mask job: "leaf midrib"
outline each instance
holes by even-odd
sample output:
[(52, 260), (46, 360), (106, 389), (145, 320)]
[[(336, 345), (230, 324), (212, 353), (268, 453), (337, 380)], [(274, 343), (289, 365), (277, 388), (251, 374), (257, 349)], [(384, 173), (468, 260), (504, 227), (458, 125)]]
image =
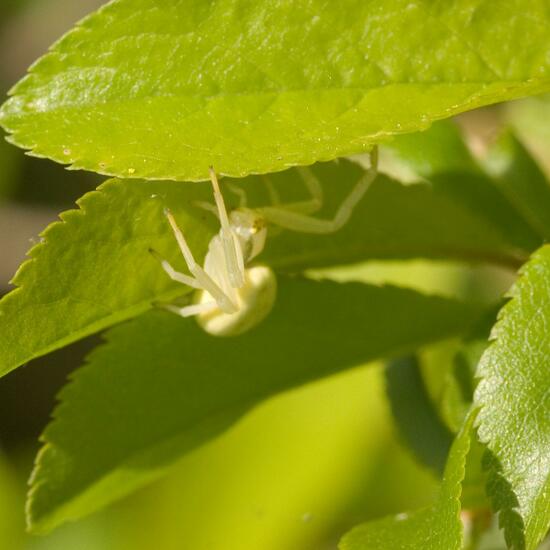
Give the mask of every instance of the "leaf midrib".
[[(394, 247), (378, 248), (378, 256), (374, 246), (353, 245), (355, 246), (338, 246), (339, 252), (344, 250), (346, 256), (360, 255), (368, 247), (370, 259), (397, 259), (401, 258), (412, 259), (426, 258), (453, 259), (468, 263), (486, 263), (507, 268), (515, 272), (529, 259), (529, 253), (521, 254), (519, 250), (515, 254), (477, 252), (471, 249), (453, 247), (434, 249), (434, 254), (420, 254), (407, 251), (405, 247), (399, 246), (399, 256), (391, 254)], [(322, 257), (316, 256), (314, 252), (305, 251), (292, 255), (285, 256), (284, 260), (269, 263), (276, 271), (286, 272), (295, 265), (312, 264), (311, 269), (318, 269), (319, 263), (330, 262), (331, 267), (337, 265), (350, 265), (361, 262), (361, 259), (343, 264), (338, 264), (338, 254), (329, 254)], [(416, 249), (411, 246), (411, 251)], [(258, 265), (263, 264), (259, 260)]]
[[(300, 94), (345, 91), (357, 91), (365, 94), (382, 89), (393, 87), (407, 87), (411, 86), (428, 88), (436, 86), (491, 86), (495, 84), (505, 84), (515, 87), (531, 86), (535, 84), (541, 85), (546, 84), (550, 85), (550, 78), (521, 80), (466, 81), (456, 82), (452, 81), (440, 82), (396, 82), (370, 87), (355, 87), (351, 86), (299, 88), (293, 89), (249, 91), (204, 95), (189, 93), (172, 94), (164, 93), (143, 95), (143, 96), (121, 100), (109, 99), (103, 101), (89, 102), (81, 102), (77, 104), (68, 103), (57, 105), (51, 109), (30, 111), (29, 115), (44, 114), (64, 110), (82, 109), (82, 103), (88, 108), (107, 105), (123, 105), (129, 103), (137, 103), (154, 99), (182, 99), (189, 98), (202, 100), (205, 104), (222, 98), (268, 96), (274, 96), (288, 94)], [(44, 90), (48, 90), (50, 86), (47, 84), (34, 89), (33, 93)], [(11, 99), (20, 93), (16, 90), (12, 90), (9, 95)], [(1, 109), (0, 114), (0, 120), (6, 116)], [(80, 69), (75, 69), (76, 73)]]

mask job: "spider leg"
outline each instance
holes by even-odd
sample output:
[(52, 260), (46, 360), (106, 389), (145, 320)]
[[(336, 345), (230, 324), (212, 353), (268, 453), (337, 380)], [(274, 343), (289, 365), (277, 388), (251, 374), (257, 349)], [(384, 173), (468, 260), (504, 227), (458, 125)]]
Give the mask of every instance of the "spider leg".
[(308, 191), (312, 197), (308, 200), (300, 203), (296, 203), (296, 206), (302, 205), (300, 211), (295, 206), (294, 211), (299, 211), (306, 214), (311, 214), (317, 212), (322, 207), (324, 199), (322, 186), (317, 178), (309, 167), (298, 167), (298, 171), (302, 178)]
[(204, 302), (206, 303), (194, 304), (182, 307), (171, 305), (163, 305), (162, 308), (165, 309), (182, 317), (189, 317), (209, 312), (215, 310), (219, 305), (215, 302)]
[(263, 216), (266, 221), (289, 230), (307, 233), (326, 234), (335, 232), (345, 225), (349, 220), (355, 207), (364, 195), (377, 175), (378, 152), (376, 146), (371, 152), (371, 167), (366, 173), (354, 186), (351, 191), (339, 207), (333, 219), (320, 219), (298, 212), (290, 210), (286, 206), (258, 208), (258, 212)]
[(239, 309), (227, 295), (199, 264), (197, 264), (187, 243), (182, 232), (179, 228), (173, 216), (169, 210), (165, 210), (165, 214), (171, 226), (181, 251), (187, 264), (189, 270), (194, 277), (200, 288), (205, 290), (213, 297), (220, 309), (226, 313), (235, 313)]
[(219, 219), (219, 216), (218, 211), (215, 204), (213, 204), (207, 201), (200, 201), (196, 200), (198, 201), (193, 201), (193, 204), (198, 207), (204, 210), (213, 214)]
[(263, 175), (262, 178), (267, 188), (270, 199), (270, 204), (274, 206), (279, 206), (281, 203), (280, 197), (270, 177), (266, 175)]
[(213, 168), (209, 167), (211, 181), (213, 186), (215, 200), (218, 210), (221, 226), (220, 236), (221, 236), (225, 259), (231, 285), (235, 288), (241, 288), (244, 284), (244, 260), (242, 256), (242, 251), (230, 226), (227, 212), (223, 198), (221, 193), (216, 175)]
[(163, 269), (168, 275), (171, 279), (175, 281), (192, 287), (198, 289), (202, 288), (196, 280), (195, 278), (189, 276), (179, 272), (175, 270), (169, 262), (161, 257), (159, 253), (155, 250), (150, 248), (149, 251), (155, 259), (159, 261)]
[(312, 214), (316, 212), (322, 207), (323, 201), (323, 191), (320, 183), (309, 167), (298, 167), (297, 169), (311, 197), (307, 200), (284, 204), (282, 204), (278, 193), (270, 177), (268, 176), (262, 176), (267, 187), (270, 198), (270, 204), (273, 206), (283, 208), (286, 210), (303, 214)]
[[(232, 183), (227, 183), (226, 186), (232, 193), (238, 196), (239, 202), (239, 208), (246, 208), (247, 202), (247, 195), (245, 190)], [(202, 201), (198, 200), (193, 202), (194, 205), (215, 215), (219, 221), (220, 217), (216, 204), (213, 204), (207, 201)]]
[(227, 183), (226, 186), (230, 191), (238, 197), (239, 201), (239, 208), (246, 208), (247, 204), (247, 195), (245, 190), (237, 185), (231, 183)]

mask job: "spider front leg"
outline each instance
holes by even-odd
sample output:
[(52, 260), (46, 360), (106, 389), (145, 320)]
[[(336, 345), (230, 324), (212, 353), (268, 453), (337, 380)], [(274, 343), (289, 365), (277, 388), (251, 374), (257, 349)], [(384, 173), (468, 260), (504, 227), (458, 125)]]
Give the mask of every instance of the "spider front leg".
[(378, 157), (378, 151), (376, 147), (370, 152), (371, 166), (366, 173), (354, 186), (351, 191), (339, 207), (333, 219), (319, 219), (295, 210), (295, 209), (284, 206), (274, 207), (265, 207), (257, 209), (258, 211), (266, 221), (283, 228), (298, 232), (322, 234), (332, 233), (338, 230), (348, 222), (354, 209), (366, 192), (377, 175)]
[[(247, 208), (247, 196), (246, 191), (242, 188), (236, 185), (231, 183), (224, 184), (230, 192), (238, 197), (238, 208)], [(220, 219), (219, 213), (216, 204), (206, 201), (194, 201), (195, 205), (215, 215), (218, 220)]]
[(231, 183), (227, 183), (226, 186), (232, 193), (238, 197), (238, 208), (246, 208), (247, 206), (248, 198), (245, 190), (237, 185)]
[(180, 316), (185, 318), (203, 314), (215, 311), (218, 307), (218, 304), (215, 302), (203, 302), (205, 303), (192, 304), (184, 307), (180, 307), (173, 305), (168, 304), (161, 306), (165, 309)]
[(154, 258), (161, 264), (161, 266), (171, 279), (182, 284), (189, 286), (193, 288), (198, 289), (202, 288), (199, 284), (195, 278), (189, 276), (175, 270), (170, 263), (166, 260), (154, 249), (150, 248), (149, 251)]
[(230, 225), (227, 212), (222, 194), (220, 190), (216, 174), (213, 167), (209, 167), (210, 176), (214, 192), (214, 196), (217, 208), (221, 226), (220, 235), (222, 242), (225, 259), (230, 282), (233, 288), (241, 288), (244, 284), (245, 280), (244, 267), (244, 260), (241, 248), (235, 235)]
[(310, 195), (310, 199), (305, 200), (292, 203), (282, 204), (278, 193), (270, 177), (266, 175), (263, 178), (268, 190), (271, 205), (269, 208), (283, 209), (289, 211), (300, 213), (305, 215), (317, 212), (323, 206), (323, 191), (320, 182), (309, 167), (298, 167), (297, 170), (307, 190)]
[[(235, 313), (239, 309), (222, 289), (218, 285), (195, 260), (183, 234), (170, 211), (166, 209), (165, 214), (173, 231), (188, 268), (194, 278), (195, 284), (191, 285), (196, 288), (203, 289), (211, 295), (221, 310), (226, 313)], [(169, 275), (171, 274), (165, 269)]]

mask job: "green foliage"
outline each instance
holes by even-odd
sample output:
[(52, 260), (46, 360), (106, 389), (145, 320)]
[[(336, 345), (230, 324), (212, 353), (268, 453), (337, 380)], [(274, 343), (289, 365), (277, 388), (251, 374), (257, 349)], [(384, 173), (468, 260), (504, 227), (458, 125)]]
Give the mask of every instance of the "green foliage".
[[(482, 320), (464, 341), (448, 343), (438, 346), (430, 353), (422, 353), (420, 366), (424, 382), (438, 389), (432, 397), (432, 403), (437, 412), (435, 417), (454, 433), (459, 432), (472, 405), (475, 382), (474, 376), (480, 356), (487, 346), (485, 326), (486, 320)], [(490, 505), (485, 493), (486, 476), (482, 466), (482, 458), (485, 448), (478, 440), (476, 433), (472, 433), (469, 453), (467, 457), (461, 497), (462, 509), (469, 513), (483, 517), (489, 515)], [(494, 317), (492, 310), (488, 316), (492, 321)]]
[(470, 407), (473, 399), (474, 387), (474, 375), (480, 357), (486, 346), (486, 341), (473, 341), (464, 345), (453, 357), (446, 374), (446, 378), (439, 404), (441, 412), (441, 415), (445, 422), (453, 431), (457, 431), (462, 423), (466, 413)]
[[(81, 210), (62, 213), (62, 222), (51, 225), (42, 235), (43, 242), (32, 249), (29, 260), (20, 269), (12, 281), (18, 288), (2, 299), (0, 310), (0, 342), (1, 372), (5, 373), (32, 358), (46, 353), (127, 318), (140, 314), (150, 308), (152, 300), (168, 300), (187, 291), (184, 287), (174, 288), (159, 269), (159, 264), (148, 253), (148, 247), (153, 245), (163, 252), (172, 247), (173, 239), (162, 213), (163, 207), (179, 199), (171, 194), (178, 189), (168, 184), (152, 186), (136, 183), (130, 192), (122, 182), (112, 181), (105, 184), (97, 191), (86, 195), (80, 202)], [(199, 256), (203, 257), (215, 220), (206, 219), (199, 209), (180, 210), (177, 217), (185, 229), (193, 222), (194, 230), (189, 240)], [(200, 187), (189, 187), (188, 198), (200, 197)], [(153, 191), (163, 194), (163, 200), (152, 197)]]
[[(287, 238), (270, 240), (262, 260), (280, 270), (291, 271), (362, 261), (375, 258), (398, 259), (419, 257), (455, 259), (473, 262), (484, 261), (507, 266), (518, 266), (524, 261), (526, 252), (534, 250), (541, 242), (540, 238), (517, 213), (512, 205), (506, 200), (487, 176), (460, 171), (453, 171), (435, 176), (430, 181), (404, 185), (383, 175), (378, 176), (356, 209), (352, 219), (341, 231), (320, 237), (304, 233), (287, 235)], [(346, 189), (361, 176), (361, 171), (355, 164), (342, 160), (337, 163), (316, 164), (320, 180), (326, 183), (328, 212), (333, 212), (341, 200), (342, 188)], [(297, 185), (296, 175), (291, 171), (271, 176), (278, 185), (290, 188), (293, 182)], [(426, 141), (419, 136), (419, 148)], [(250, 188), (257, 187), (250, 177)]]
[[(203, 259), (210, 238), (217, 229), (217, 219), (194, 204), (199, 200), (211, 201), (211, 188), (208, 184), (181, 185), (165, 182), (110, 180), (79, 201), (80, 209), (62, 213), (62, 222), (51, 225), (42, 235), (43, 242), (30, 251), (30, 260), (22, 266), (13, 281), (18, 288), (0, 301), (0, 373), (4, 374), (29, 360), (150, 309), (153, 303), (169, 301), (188, 292), (187, 288), (169, 280), (147, 249), (154, 248), (181, 270), (186, 269), (162, 210), (167, 206), (172, 210), (186, 234), (197, 260)], [(538, 244), (539, 239), (486, 178), (464, 179), (465, 175), (451, 173), (434, 180), (432, 184), (404, 185), (382, 176), (373, 184), (346, 227), (335, 234), (322, 236), (285, 232), (268, 238), (266, 250), (260, 259), (279, 271), (296, 272), (312, 267), (338, 265), (371, 258), (405, 258), (419, 256), (493, 261), (514, 266)], [(313, 167), (326, 191), (325, 208), (321, 215), (332, 216), (347, 190), (365, 173), (357, 164), (342, 160)], [(270, 176), (282, 196), (291, 199), (303, 186), (295, 169)], [(266, 205), (269, 199), (264, 184), (257, 175), (239, 182), (248, 192), (252, 205)], [(226, 193), (230, 205), (233, 195)]]
[[(396, 425), (402, 440), (414, 454), (419, 463), (427, 466), (440, 476), (443, 472), (454, 434), (459, 432), (472, 405), (475, 367), (486, 344), (483, 340), (469, 340), (470, 333), (465, 341), (448, 341), (431, 347), (429, 351), (390, 362), (386, 375), (388, 395)], [(484, 448), (472, 433), (461, 497), (462, 507), (467, 510), (482, 511), (485, 515), (490, 506), (484, 492), (485, 475), (482, 469), (482, 457)], [(479, 332), (477, 326), (473, 332)]]
[[(184, 456), (182, 484), (173, 493), (192, 495), (188, 487), (224, 486), (218, 510), (237, 542), (250, 521), (222, 511), (236, 491), (253, 499), (252, 476), (237, 488), (210, 479), (208, 452), (220, 448), (227, 478), (248, 468), (235, 453), (226, 461), (222, 435), (263, 400), (382, 357), (391, 359), (385, 373), (388, 404), (402, 441), (429, 470), (421, 482), (427, 486), (443, 473), (438, 495), (430, 506), (424, 497), (376, 507), (362, 500), (353, 522), (337, 521), (338, 538), (357, 522), (391, 514), (353, 529), (341, 541), (342, 550), (397, 549), (482, 550), (492, 511), (498, 512), (510, 549), (534, 550), (550, 527), (550, 402), (549, 397), (550, 245), (550, 188), (543, 171), (515, 135), (504, 134), (485, 159), (474, 159), (457, 125), (441, 119), (481, 106), (550, 90), (550, 13), (546, 0), (463, 0), (432, 2), (426, 0), (269, 2), (265, 0), (113, 0), (78, 24), (33, 65), (0, 109), (0, 122), (16, 145), (69, 166), (117, 176), (87, 195), (46, 230), (12, 281), (16, 288), (0, 300), (0, 376), (37, 357), (116, 324), (63, 391), (36, 462), (28, 504), (29, 528), (39, 533), (91, 513), (161, 476)], [(202, 183), (210, 164), (222, 175), (221, 185), (229, 210), (239, 207), (243, 192), (251, 209), (272, 204), (275, 194), (291, 205), (308, 199), (301, 164), (319, 180), (325, 198), (318, 216), (329, 220), (365, 173), (368, 150), (380, 144), (380, 171), (344, 228), (327, 236), (269, 229), (265, 250), (255, 261), (276, 271), (279, 289), (274, 309), (261, 324), (237, 338), (214, 338), (192, 321), (157, 309), (164, 302), (190, 303), (190, 289), (168, 279), (150, 248), (185, 273), (186, 267), (163, 211), (170, 208), (201, 265), (220, 222), (198, 203), (212, 202), (211, 185)], [(405, 260), (418, 258), (466, 264), (492, 264), (491, 288), (503, 288), (526, 262), (489, 340), (497, 305), (477, 306), (468, 292), (454, 288), (457, 300), (391, 286), (311, 280), (317, 267), (338, 278), (342, 266), (374, 260)], [(309, 468), (303, 451), (293, 454), (287, 450), (309, 439), (288, 428), (289, 441), (269, 454), (272, 419), (266, 421), (263, 454), (277, 460), (293, 455), (304, 464), (285, 464), (288, 485), (296, 485), (296, 498), (287, 506), (277, 479), (269, 480), (280, 517), (293, 515), (315, 495), (319, 515), (338, 505), (291, 481), (299, 476), (347, 492), (369, 488), (327, 455)], [(374, 402), (363, 449), (374, 483), (385, 489), (401, 485), (391, 472), (376, 471), (375, 461), (386, 462), (376, 435), (389, 439), (390, 431), (376, 423), (383, 393), (376, 384), (361, 395), (359, 386), (324, 401), (335, 420), (327, 445), (342, 446), (334, 456), (349, 456), (337, 413)], [(336, 534), (327, 524), (276, 538), (274, 517), (260, 534), (251, 529), (247, 545), (264, 548), (320, 546)], [(548, 98), (506, 107), (506, 114), (531, 150), (538, 150), (525, 134), (547, 135), (538, 113), (548, 113)], [(0, 146), (0, 199), (10, 193), (17, 158)], [(210, 539), (189, 537), (189, 546), (213, 548)], [(418, 506), (418, 511), (396, 517), (394, 512)], [(195, 457), (203, 456), (202, 470), (192, 470)]]
[(366, 150), (387, 136), (424, 129), (433, 121), (480, 106), (549, 90), (550, 80), (548, 24), (550, 20), (545, 0), (494, 2), (490, 0), (462, 0), (455, 2), (412, 2), (408, 0), (325, 2), (318, 0), (306, 3), (247, 0), (192, 1), (184, 8), (175, 0), (115, 0), (84, 20), (31, 68), (30, 74), (13, 89), (13, 98), (2, 107), (0, 120), (16, 144), (57, 161), (109, 175), (182, 180), (206, 179), (209, 164), (222, 173), (233, 176), (278, 171), (292, 165), (312, 163)]
[(521, 270), (520, 278), (511, 292), (512, 299), (503, 309), (492, 334), (494, 341), (482, 358), (478, 373), (480, 380), (474, 400), (481, 409), (477, 420), (480, 439), (486, 444), (490, 452), (487, 459), (490, 476), (488, 489), (496, 508), (501, 510), (500, 519), (505, 529), (508, 544), (516, 550), (533, 550), (546, 534), (550, 526), (550, 501), (548, 497), (550, 490), (550, 398), (549, 383), (550, 361), (549, 355), (550, 343), (550, 246), (543, 246)]
[(116, 329), (109, 335), (107, 344), (93, 353), (88, 364), (62, 392), (62, 402), (44, 436), (45, 446), (41, 452), (33, 479), (30, 507), (30, 523), (35, 530), (48, 529), (67, 519), (81, 516), (159, 475), (176, 458), (220, 432), (261, 399), (299, 384), (384, 356), (409, 351), (433, 341), (466, 332), (480, 314), (475, 308), (450, 300), (422, 295), (405, 289), (281, 278), (277, 304), (268, 319), (253, 331), (236, 338), (215, 338), (204, 333), (192, 319), (184, 320), (166, 312), (152, 312)]
[[(422, 380), (439, 418), (448, 429), (455, 433), (460, 429), (467, 413), (471, 408), (476, 381), (475, 374), (480, 357), (487, 346), (488, 331), (485, 335), (485, 326), (481, 332), (477, 325), (472, 334), (468, 334), (466, 338), (462, 341), (445, 342), (438, 346), (434, 346), (418, 354)], [(497, 314), (492, 305), (480, 324), (484, 325), (487, 317), (491, 319), (491, 327)]]
[(462, 526), (459, 518), (461, 485), (464, 477), (466, 457), (470, 447), (471, 429), (475, 415), (470, 414), (451, 447), (440, 491), (433, 505), (411, 514), (386, 518), (359, 526), (346, 535), (340, 543), (340, 550), (393, 550), (400, 548), (411, 550), (460, 550), (462, 546)]

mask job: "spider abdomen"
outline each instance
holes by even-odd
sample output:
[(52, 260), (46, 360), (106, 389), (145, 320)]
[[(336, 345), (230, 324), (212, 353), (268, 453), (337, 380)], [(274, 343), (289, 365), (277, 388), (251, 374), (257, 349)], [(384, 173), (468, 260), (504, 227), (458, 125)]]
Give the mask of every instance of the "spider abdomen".
[[(239, 311), (231, 314), (225, 313), (219, 308), (197, 315), (197, 322), (207, 332), (216, 336), (236, 336), (248, 331), (258, 324), (269, 314), (275, 302), (277, 287), (276, 277), (270, 268), (263, 266), (259, 266), (246, 269), (244, 285), (238, 289), (233, 289), (233, 296)], [(197, 303), (208, 303), (214, 300), (207, 291), (199, 291)]]

